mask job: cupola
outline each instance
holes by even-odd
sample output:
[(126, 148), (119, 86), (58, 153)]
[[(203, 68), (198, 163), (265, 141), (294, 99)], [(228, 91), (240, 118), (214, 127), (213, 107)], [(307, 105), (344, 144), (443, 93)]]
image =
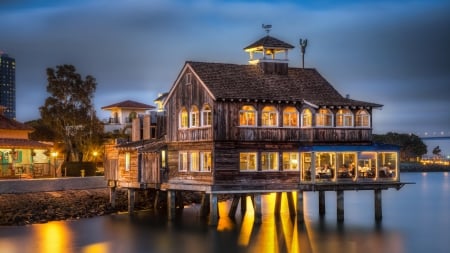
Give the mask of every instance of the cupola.
[(244, 48), (244, 51), (248, 52), (250, 57), (249, 62), (250, 65), (255, 65), (259, 66), (264, 73), (269, 74), (287, 74), (288, 70), (288, 50), (289, 50), (295, 47), (269, 35), (271, 25), (264, 25), (263, 23), (263, 28), (266, 30), (267, 34), (266, 36), (260, 39), (255, 42)]

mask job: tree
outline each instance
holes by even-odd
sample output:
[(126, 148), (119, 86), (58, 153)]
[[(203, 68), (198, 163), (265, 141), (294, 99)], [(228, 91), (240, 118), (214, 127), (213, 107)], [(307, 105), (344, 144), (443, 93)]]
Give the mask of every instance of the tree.
[(439, 146), (436, 146), (432, 151), (433, 155), (436, 157), (440, 157), (442, 151), (441, 150)]
[(96, 116), (92, 101), (97, 84), (95, 78), (89, 75), (83, 80), (80, 74), (77, 73), (75, 67), (71, 65), (57, 65), (56, 69), (50, 68), (47, 69), (47, 92), (51, 95), (45, 100), (45, 104), (40, 108), (40, 112), (42, 120), (46, 125), (51, 127), (55, 133), (55, 140), (64, 143), (67, 161), (75, 160), (82, 161), (83, 157), (92, 152), (93, 147), (96, 148), (101, 145), (103, 126)]
[(411, 134), (401, 134), (390, 132), (384, 135), (374, 135), (372, 139), (376, 142), (379, 142), (396, 145), (400, 146), (400, 159), (403, 161), (407, 161), (421, 156), (427, 153), (427, 146), (423, 142), (417, 135)]
[(27, 122), (23, 122), (27, 125), (33, 128), (35, 130), (31, 133), (30, 133), (29, 137), (31, 140), (42, 141), (54, 141), (56, 135), (54, 130), (48, 125), (43, 122), (41, 118), (36, 120), (29, 121)]

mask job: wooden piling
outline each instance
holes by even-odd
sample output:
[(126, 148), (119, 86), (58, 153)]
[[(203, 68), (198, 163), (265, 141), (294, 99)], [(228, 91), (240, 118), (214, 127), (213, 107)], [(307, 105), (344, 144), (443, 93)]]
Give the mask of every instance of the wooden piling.
[(374, 192), (374, 200), (375, 216), (375, 220), (377, 221), (381, 221), (382, 219), (382, 194), (381, 189), (375, 189)]
[(168, 220), (173, 220), (175, 217), (176, 206), (175, 201), (175, 192), (171, 190), (168, 190), (167, 193), (167, 202), (168, 216)]
[(319, 214), (320, 216), (324, 216), (325, 214), (325, 192), (323, 191), (319, 191)]
[(117, 195), (116, 191), (116, 187), (110, 187), (109, 190), (109, 200), (112, 208), (115, 208), (116, 206), (116, 195)]
[(233, 197), (230, 209), (228, 215), (228, 216), (233, 218), (235, 217), (240, 198), (240, 196), (236, 194), (234, 194)]
[(278, 192), (277, 191), (275, 200), (274, 213), (277, 215), (279, 215), (281, 210), (281, 204), (282, 196), (282, 192)]
[(344, 191), (342, 190), (338, 190), (336, 191), (337, 197), (337, 220), (340, 222), (344, 221)]
[(199, 216), (202, 217), (206, 217), (208, 215), (209, 211), (209, 194), (207, 194), (204, 192), (203, 191), (201, 198), (201, 203)]
[(259, 224), (262, 222), (262, 209), (261, 194), (257, 193), (258, 194), (254, 194), (252, 200), (253, 198), (254, 208), (254, 223)]
[(130, 216), (134, 211), (135, 197), (135, 189), (132, 188), (128, 188), (128, 212)]
[(247, 206), (247, 195), (245, 194), (241, 194), (241, 215), (243, 218), (246, 212)]
[(154, 209), (157, 209), (159, 204), (160, 192), (158, 189), (155, 193), (155, 197), (153, 205)]
[(209, 225), (214, 226), (216, 226), (218, 223), (218, 201), (217, 194), (211, 193), (210, 196), (210, 208), (209, 221)]
[(295, 216), (296, 214), (294, 201), (293, 194), (292, 192), (286, 192), (286, 196), (287, 196), (289, 212), (291, 216)]
[(304, 210), (303, 195), (303, 191), (298, 191), (297, 194), (297, 221), (302, 222), (304, 222)]

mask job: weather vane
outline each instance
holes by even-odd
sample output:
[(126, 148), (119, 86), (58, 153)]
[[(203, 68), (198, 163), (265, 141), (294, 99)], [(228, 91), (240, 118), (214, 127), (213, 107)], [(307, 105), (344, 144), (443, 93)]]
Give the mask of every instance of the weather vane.
[(272, 27), (272, 25), (268, 24), (267, 25), (263, 24), (262, 23), (262, 27), (266, 32), (268, 35)]
[(304, 56), (306, 51), (307, 43), (308, 42), (307, 39), (304, 39), (304, 40), (300, 38), (299, 43), (301, 48), (302, 58), (302, 66), (304, 69)]

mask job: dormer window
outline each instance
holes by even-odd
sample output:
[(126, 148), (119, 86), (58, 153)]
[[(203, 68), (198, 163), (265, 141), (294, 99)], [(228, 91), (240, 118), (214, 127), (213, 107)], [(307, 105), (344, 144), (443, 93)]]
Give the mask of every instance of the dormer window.
[(370, 114), (366, 111), (368, 110), (359, 110), (356, 114), (356, 122), (355, 126), (358, 127), (370, 127)]
[(180, 121), (180, 128), (188, 128), (189, 124), (188, 110), (187, 112), (186, 108), (183, 108), (180, 112), (180, 117), (179, 115)]
[(302, 115), (302, 122), (301, 126), (304, 127), (312, 127), (312, 113), (310, 109), (307, 108), (303, 110)]
[(336, 126), (339, 127), (353, 127), (353, 113), (348, 109), (340, 109), (336, 114)]
[(283, 126), (286, 127), (297, 127), (298, 125), (298, 112), (296, 108), (292, 106), (288, 106), (290, 107), (286, 107), (283, 112)]
[(316, 115), (316, 126), (325, 127), (332, 127), (333, 125), (333, 115), (329, 109), (323, 108), (321, 109), (320, 109)]
[(262, 110), (262, 126), (264, 126), (273, 127), (278, 126), (278, 113), (275, 107), (273, 106), (265, 106)]
[(199, 127), (199, 119), (200, 121), (199, 115), (199, 111), (196, 105), (192, 106), (190, 114), (190, 127)]
[(250, 105), (244, 105), (246, 106), (242, 106), (239, 116), (239, 122), (240, 126), (256, 126), (256, 111), (254, 107)]
[(187, 73), (185, 76), (185, 83), (186, 85), (190, 85), (192, 80), (190, 79), (192, 79), (191, 74), (192, 73)]

